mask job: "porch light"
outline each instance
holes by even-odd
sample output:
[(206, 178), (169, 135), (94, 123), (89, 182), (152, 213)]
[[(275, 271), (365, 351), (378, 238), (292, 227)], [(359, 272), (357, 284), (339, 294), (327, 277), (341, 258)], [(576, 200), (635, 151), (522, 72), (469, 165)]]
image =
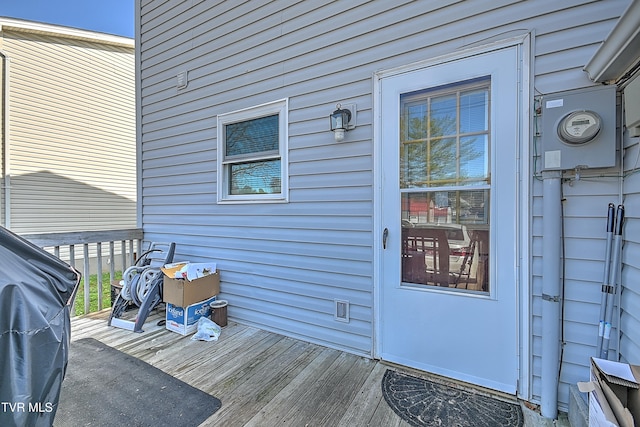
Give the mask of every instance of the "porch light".
[(330, 116), (331, 129), (334, 133), (335, 142), (339, 142), (343, 140), (345, 132), (353, 127), (348, 125), (351, 120), (352, 116), (351, 110), (347, 109), (342, 109), (341, 104), (337, 104), (336, 109)]

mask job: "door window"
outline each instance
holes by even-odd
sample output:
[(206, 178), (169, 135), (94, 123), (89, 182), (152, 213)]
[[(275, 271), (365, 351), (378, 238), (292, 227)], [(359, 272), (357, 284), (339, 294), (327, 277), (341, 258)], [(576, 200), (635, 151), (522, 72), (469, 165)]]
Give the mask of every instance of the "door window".
[(400, 145), (400, 178), (402, 237), (402, 284), (412, 286), (434, 286), (483, 293), (489, 293), (489, 211), (491, 178), (490, 151), (490, 78), (483, 78), (428, 90), (408, 93), (401, 96)]

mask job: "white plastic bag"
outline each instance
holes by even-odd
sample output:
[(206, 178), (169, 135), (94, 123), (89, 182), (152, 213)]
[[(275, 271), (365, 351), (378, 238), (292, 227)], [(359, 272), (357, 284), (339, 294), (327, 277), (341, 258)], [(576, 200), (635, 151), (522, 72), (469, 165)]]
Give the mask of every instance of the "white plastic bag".
[(221, 327), (207, 317), (202, 317), (198, 320), (197, 327), (197, 331), (191, 338), (191, 340), (217, 341), (221, 333)]

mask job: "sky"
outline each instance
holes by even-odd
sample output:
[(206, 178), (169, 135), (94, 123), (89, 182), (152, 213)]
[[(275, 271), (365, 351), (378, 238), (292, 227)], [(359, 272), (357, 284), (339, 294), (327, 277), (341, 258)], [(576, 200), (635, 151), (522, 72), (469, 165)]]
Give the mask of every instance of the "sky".
[(134, 0), (0, 0), (0, 16), (4, 17), (21, 19), (59, 25), (127, 37), (134, 38)]

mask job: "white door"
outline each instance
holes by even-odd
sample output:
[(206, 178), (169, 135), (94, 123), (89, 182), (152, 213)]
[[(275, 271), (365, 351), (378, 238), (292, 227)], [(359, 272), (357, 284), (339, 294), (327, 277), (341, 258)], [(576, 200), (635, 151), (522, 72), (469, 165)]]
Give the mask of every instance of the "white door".
[(382, 219), (383, 235), (379, 338), (381, 359), (514, 394), (518, 376), (517, 243), (519, 114), (518, 49), (511, 47), (386, 77), (380, 78), (382, 166)]

